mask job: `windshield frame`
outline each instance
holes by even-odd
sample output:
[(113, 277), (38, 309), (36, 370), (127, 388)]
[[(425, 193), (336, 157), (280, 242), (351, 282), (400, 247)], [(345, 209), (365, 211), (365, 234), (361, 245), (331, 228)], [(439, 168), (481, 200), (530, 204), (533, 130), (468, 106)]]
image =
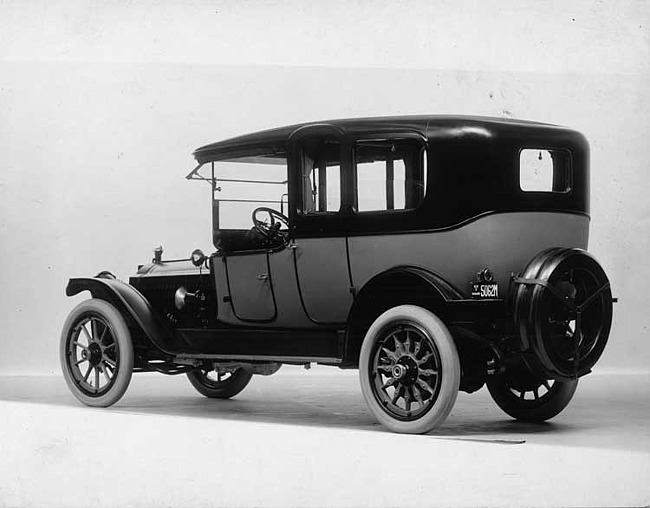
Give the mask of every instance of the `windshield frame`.
[[(212, 190), (212, 223), (213, 231), (221, 230), (220, 217), (220, 203), (258, 203), (262, 205), (279, 205), (281, 214), (286, 215), (288, 211), (288, 162), (285, 154), (272, 153), (268, 155), (242, 157), (209, 161), (198, 164), (186, 177), (187, 180), (203, 181), (209, 184)], [(218, 176), (218, 168), (214, 167), (219, 163), (254, 164), (285, 166), (285, 179), (273, 180), (258, 178), (235, 178)], [(231, 197), (220, 197), (218, 193), (222, 192), (221, 182), (260, 185), (285, 185), (285, 191), (281, 195), (279, 200), (265, 199), (254, 199)], [(209, 176), (200, 171), (208, 166), (210, 170)]]

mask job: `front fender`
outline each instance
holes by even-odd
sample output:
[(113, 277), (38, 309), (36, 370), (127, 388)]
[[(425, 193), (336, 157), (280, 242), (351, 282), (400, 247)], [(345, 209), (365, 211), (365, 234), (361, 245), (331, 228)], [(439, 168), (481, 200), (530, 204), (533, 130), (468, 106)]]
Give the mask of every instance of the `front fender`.
[(101, 299), (113, 304), (120, 312), (131, 317), (153, 344), (162, 351), (169, 354), (177, 354), (176, 340), (173, 333), (166, 324), (161, 321), (143, 295), (132, 286), (126, 283), (116, 280), (104, 278), (74, 278), (69, 280), (66, 290), (66, 296), (72, 296), (86, 290), (90, 292), (93, 298)]

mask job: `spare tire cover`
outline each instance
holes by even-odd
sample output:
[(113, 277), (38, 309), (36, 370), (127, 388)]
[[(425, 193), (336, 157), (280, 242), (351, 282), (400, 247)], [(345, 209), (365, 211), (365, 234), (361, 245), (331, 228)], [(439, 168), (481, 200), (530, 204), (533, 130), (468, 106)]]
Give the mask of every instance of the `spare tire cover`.
[(522, 350), (527, 353), (529, 368), (543, 377), (561, 379), (574, 378), (588, 373), (600, 357), (608, 340), (612, 317), (612, 299), (609, 281), (603, 269), (592, 255), (581, 249), (556, 248), (540, 252), (529, 263), (521, 277), (515, 278), (514, 314), (515, 328), (521, 342)]

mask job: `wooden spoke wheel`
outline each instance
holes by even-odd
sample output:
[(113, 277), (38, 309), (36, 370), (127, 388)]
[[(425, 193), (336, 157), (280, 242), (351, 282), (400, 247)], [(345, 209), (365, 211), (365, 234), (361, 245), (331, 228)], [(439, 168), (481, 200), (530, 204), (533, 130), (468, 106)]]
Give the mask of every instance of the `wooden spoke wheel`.
[(60, 345), (60, 361), (65, 381), (75, 397), (85, 404), (92, 406), (106, 407), (115, 403), (123, 396), (131, 380), (134, 356), (130, 333), (124, 319), (114, 306), (103, 300), (91, 299), (80, 303), (69, 315), (63, 327)]
[(234, 396), (241, 392), (248, 384), (252, 378), (252, 374), (241, 368), (231, 372), (225, 371), (201, 369), (197, 369), (187, 373), (187, 376), (191, 383), (198, 392), (207, 397), (212, 398), (226, 399)]
[(538, 379), (531, 375), (522, 374), (515, 376), (505, 374), (491, 377), (486, 384), (493, 399), (502, 410), (513, 418), (525, 421), (541, 422), (553, 418), (567, 406), (575, 393), (578, 383), (578, 379), (570, 380), (552, 380)]
[(359, 366), (360, 379), (363, 395), (370, 410), (381, 423), (391, 430), (402, 433), (423, 433), (431, 430), (444, 421), (454, 405), (458, 393), (460, 378), (460, 366), (457, 351), (450, 332), (438, 317), (425, 309), (411, 305), (402, 305), (388, 310), (376, 319), (366, 334), (361, 350)]

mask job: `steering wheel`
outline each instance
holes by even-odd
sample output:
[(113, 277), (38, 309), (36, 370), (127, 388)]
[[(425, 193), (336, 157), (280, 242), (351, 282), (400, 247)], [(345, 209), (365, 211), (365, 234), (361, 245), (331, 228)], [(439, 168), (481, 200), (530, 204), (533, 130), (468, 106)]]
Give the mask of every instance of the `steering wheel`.
[(289, 225), (289, 220), (286, 216), (275, 210), (267, 207), (257, 207), (252, 214), (252, 219), (254, 224), (254, 228), (259, 232), (267, 239), (272, 241), (278, 238), (284, 238), (284, 235), (280, 231), (283, 229), (287, 230)]

